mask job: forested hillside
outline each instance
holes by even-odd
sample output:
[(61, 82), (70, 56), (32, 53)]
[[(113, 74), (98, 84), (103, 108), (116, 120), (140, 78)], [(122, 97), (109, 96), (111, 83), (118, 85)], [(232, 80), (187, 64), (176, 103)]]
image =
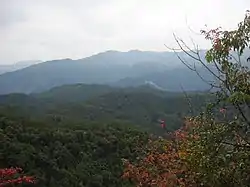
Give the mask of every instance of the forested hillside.
[(149, 132), (157, 132), (161, 134), (165, 132), (160, 127), (159, 119), (164, 119), (167, 124), (167, 130), (173, 130), (179, 128), (182, 124), (183, 116), (197, 114), (202, 111), (202, 107), (213, 97), (202, 93), (190, 93), (190, 98), (186, 98), (184, 93), (167, 92), (144, 86), (136, 88), (130, 88), (120, 89), (107, 86), (97, 85), (86, 85), (76, 84), (78, 85), (73, 85), (58, 87), (44, 93), (27, 95), (21, 94), (13, 94), (0, 96), (0, 112), (6, 116), (25, 119), (42, 122), (49, 123), (56, 125), (71, 124), (78, 124), (84, 122), (98, 122), (100, 123), (116, 121), (124, 122), (138, 126)]

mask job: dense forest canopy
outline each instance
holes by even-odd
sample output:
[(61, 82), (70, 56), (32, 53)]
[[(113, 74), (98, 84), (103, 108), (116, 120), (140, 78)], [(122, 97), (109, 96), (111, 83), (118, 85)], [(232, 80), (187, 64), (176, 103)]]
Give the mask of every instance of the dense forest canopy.
[(121, 181), (120, 178), (123, 169), (122, 165), (121, 158), (135, 159), (141, 155), (141, 148), (147, 143), (147, 135), (138, 131), (129, 128), (116, 125), (95, 125), (78, 127), (78, 129), (70, 128), (70, 124), (65, 128), (60, 128), (52, 127), (42, 128), (35, 127), (26, 121), (24, 124), (1, 117), (1, 167), (6, 167), (17, 166), (23, 168), (24, 172), (29, 175), (35, 176), (37, 181), (36, 186), (113, 186), (127, 186), (125, 182)]

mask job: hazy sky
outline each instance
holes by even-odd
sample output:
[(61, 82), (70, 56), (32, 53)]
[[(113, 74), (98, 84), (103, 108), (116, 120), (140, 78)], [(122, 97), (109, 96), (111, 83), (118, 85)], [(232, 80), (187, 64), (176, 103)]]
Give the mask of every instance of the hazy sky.
[(238, 22), (244, 18), (245, 11), (250, 8), (250, 0), (0, 0), (0, 64), (8, 64), (24, 60), (46, 60), (62, 58), (70, 58), (74, 59), (83, 57), (107, 50), (116, 50), (127, 51), (133, 49), (161, 51), (166, 50), (164, 44), (172, 46), (174, 45), (173, 37), (172, 33), (175, 32), (187, 41), (192, 36), (201, 47), (207, 47), (207, 43), (200, 37), (190, 30), (188, 27), (197, 32), (204, 27), (205, 24), (212, 28), (219, 26), (226, 28), (234, 28)]

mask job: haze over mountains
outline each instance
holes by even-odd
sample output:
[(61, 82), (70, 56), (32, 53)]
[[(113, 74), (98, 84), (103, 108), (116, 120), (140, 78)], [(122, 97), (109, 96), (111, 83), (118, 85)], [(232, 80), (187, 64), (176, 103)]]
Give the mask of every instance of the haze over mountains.
[[(49, 61), (29, 66), (22, 69), (20, 67), (18, 70), (0, 75), (0, 94), (17, 93), (28, 93), (45, 91), (54, 87), (69, 84), (83, 83), (86, 84), (105, 84), (113, 86), (125, 87), (142, 85), (146, 83), (150, 83), (150, 85), (170, 91), (176, 91), (180, 90), (180, 84), (189, 91), (194, 90), (202, 90), (207, 89), (207, 85), (193, 72), (186, 68), (180, 61), (174, 53), (170, 52), (155, 52), (132, 50), (127, 52), (109, 51), (101, 53), (85, 58), (76, 60), (66, 59)], [(188, 62), (193, 63), (191, 58), (186, 56), (183, 52), (178, 54), (185, 58)]]
[(37, 60), (30, 60), (28, 61), (20, 61), (14, 64), (8, 65), (0, 65), (0, 74), (4, 74), (3, 73), (15, 71), (19, 69), (24, 69), (22, 68), (28, 67), (35, 64), (41, 63), (43, 61)]

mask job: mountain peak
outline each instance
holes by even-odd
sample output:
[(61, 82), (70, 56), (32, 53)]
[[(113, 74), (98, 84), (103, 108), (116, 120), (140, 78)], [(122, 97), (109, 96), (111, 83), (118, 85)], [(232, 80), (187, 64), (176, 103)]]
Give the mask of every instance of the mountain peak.
[(143, 52), (137, 49), (132, 49), (134, 50), (129, 50), (128, 52), (136, 53), (141, 52)]

